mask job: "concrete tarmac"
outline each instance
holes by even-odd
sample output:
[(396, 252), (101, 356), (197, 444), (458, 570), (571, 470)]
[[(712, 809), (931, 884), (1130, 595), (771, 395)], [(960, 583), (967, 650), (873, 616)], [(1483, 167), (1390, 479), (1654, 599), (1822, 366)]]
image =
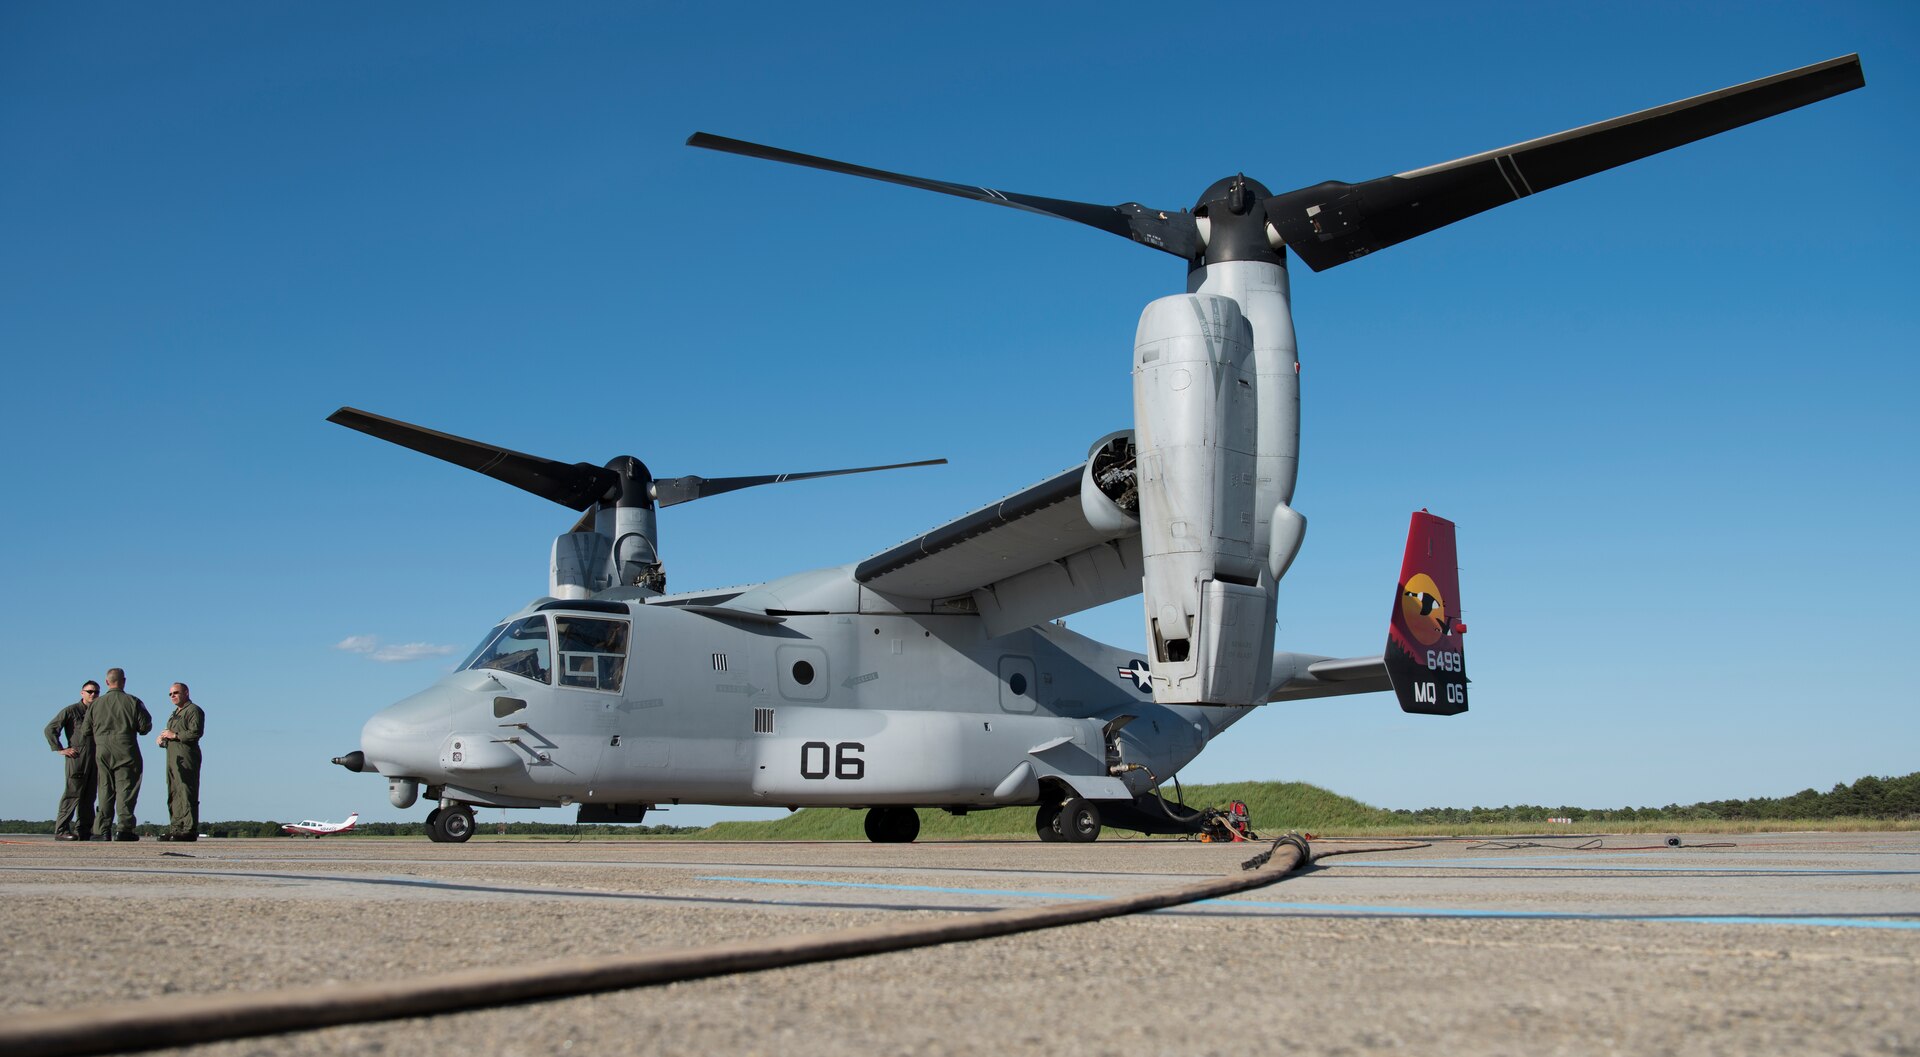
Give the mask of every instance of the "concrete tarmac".
[[(1644, 836), (1437, 842), (1425, 848), (1329, 858), (1271, 888), (1173, 910), (993, 940), (540, 1003), (160, 1051), (212, 1055), (357, 1052), (388, 1055), (653, 1053), (826, 1054), (1248, 1054), (1252, 1053), (1587, 1054), (1920, 1054), (1920, 833), (1686, 836), (1678, 849)], [(1256, 848), (1153, 839), (1049, 846), (1032, 841), (912, 844), (512, 841), (481, 836), (464, 845), (359, 838), (67, 844), (31, 837), (0, 841), (0, 985), (9, 1012), (56, 1010), (176, 994), (326, 985), (599, 954), (613, 955), (1149, 891), (1234, 871)]]

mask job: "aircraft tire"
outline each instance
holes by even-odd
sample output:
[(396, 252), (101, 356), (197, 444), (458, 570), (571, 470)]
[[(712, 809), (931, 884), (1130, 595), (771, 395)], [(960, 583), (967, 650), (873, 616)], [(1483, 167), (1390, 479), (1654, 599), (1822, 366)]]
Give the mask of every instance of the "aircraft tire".
[(869, 841), (877, 843), (910, 843), (917, 837), (920, 827), (919, 815), (913, 808), (898, 806), (885, 806), (869, 809), (863, 826)]
[(434, 807), (425, 818), (425, 825), (427, 834), (432, 842), (445, 842), (446, 839), (439, 827), (438, 822), (442, 812), (441, 807)]
[(1083, 843), (1097, 841), (1102, 828), (1099, 809), (1095, 804), (1080, 797), (1068, 797), (1059, 808), (1058, 828), (1062, 839), (1068, 842)]
[(475, 817), (471, 810), (463, 805), (453, 809), (446, 809), (441, 811), (437, 827), (443, 836), (443, 842), (464, 843), (472, 836), (475, 829)]
[(1065, 838), (1059, 826), (1060, 806), (1052, 804), (1041, 804), (1036, 814), (1035, 825), (1037, 837), (1044, 842), (1063, 842)]

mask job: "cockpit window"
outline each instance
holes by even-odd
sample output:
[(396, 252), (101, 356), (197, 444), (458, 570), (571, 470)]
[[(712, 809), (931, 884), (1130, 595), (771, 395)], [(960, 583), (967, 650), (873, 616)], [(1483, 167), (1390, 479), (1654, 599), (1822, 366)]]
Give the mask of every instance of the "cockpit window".
[(494, 643), (506, 625), (503, 623), (495, 626), (487, 632), (480, 643), (455, 670), (465, 670), (476, 666), (476, 663)]
[(627, 651), (629, 624), (625, 621), (555, 614), (554, 618), (558, 637), (560, 661), (559, 685), (615, 692), (621, 691)]
[(476, 652), (467, 664), (467, 668), (496, 670), (545, 683), (550, 682), (550, 648), (547, 616), (543, 614), (519, 619), (503, 626)]

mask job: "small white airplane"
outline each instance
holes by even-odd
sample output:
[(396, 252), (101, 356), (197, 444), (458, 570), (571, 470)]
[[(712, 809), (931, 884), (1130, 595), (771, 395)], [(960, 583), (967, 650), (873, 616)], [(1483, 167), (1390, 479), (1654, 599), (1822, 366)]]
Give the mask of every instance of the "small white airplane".
[(349, 815), (345, 821), (337, 823), (317, 820), (306, 820), (299, 823), (283, 825), (283, 830), (291, 835), (309, 836), (317, 839), (324, 836), (348, 832), (354, 829), (359, 816), (356, 812)]

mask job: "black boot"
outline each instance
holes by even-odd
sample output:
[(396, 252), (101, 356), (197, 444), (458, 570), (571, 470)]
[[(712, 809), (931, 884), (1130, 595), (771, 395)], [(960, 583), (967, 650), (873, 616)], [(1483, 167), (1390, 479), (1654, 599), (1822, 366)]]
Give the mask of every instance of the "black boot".
[(120, 842), (135, 842), (140, 840), (138, 833), (130, 829), (123, 829), (117, 833), (113, 839)]

